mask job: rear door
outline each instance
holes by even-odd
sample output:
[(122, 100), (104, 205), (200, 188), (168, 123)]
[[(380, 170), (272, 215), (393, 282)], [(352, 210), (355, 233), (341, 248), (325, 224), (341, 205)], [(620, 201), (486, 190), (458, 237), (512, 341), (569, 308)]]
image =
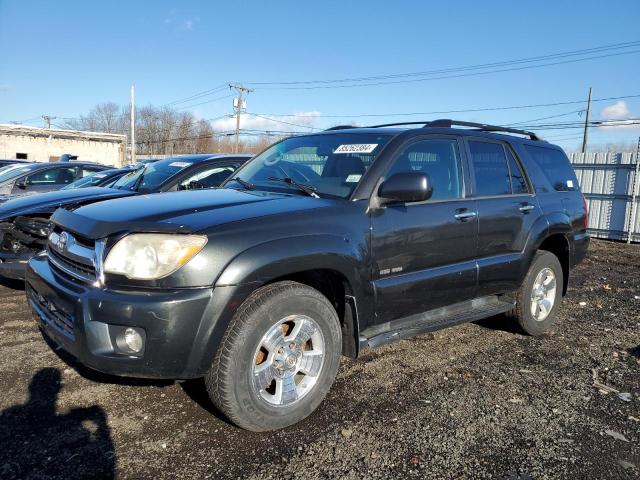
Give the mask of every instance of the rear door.
[(372, 213), (371, 247), (373, 262), (373, 276), (375, 291), (376, 323), (392, 321), (429, 310), (473, 298), (476, 290), (476, 271), (477, 231), (476, 200), (467, 197), (463, 145), (455, 136), (423, 136), (409, 141), (399, 149), (385, 178), (399, 172), (422, 171), (428, 175), (433, 188), (432, 198), (425, 202), (391, 205)]
[(521, 163), (509, 145), (503, 142), (475, 137), (470, 137), (465, 140), (471, 167), (470, 171), (473, 181), (473, 194), (477, 201), (478, 223), (478, 296), (511, 292), (517, 290), (523, 274), (524, 264), (523, 251), (532, 226), (542, 213), (533, 194), (531, 185), (524, 173)]

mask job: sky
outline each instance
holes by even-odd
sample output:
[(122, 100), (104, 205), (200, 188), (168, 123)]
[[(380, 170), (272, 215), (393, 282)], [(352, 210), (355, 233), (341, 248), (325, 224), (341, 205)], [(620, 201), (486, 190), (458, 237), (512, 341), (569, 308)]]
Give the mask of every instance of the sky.
[[(0, 0), (0, 124), (13, 121), (42, 126), (42, 114), (71, 119), (87, 113), (96, 103), (108, 101), (127, 104), (132, 83), (136, 87), (136, 105), (167, 105), (193, 112), (199, 118), (211, 119), (218, 130), (232, 129), (234, 120), (219, 117), (232, 113), (232, 97), (227, 82), (238, 82), (254, 88), (246, 100), (249, 114), (243, 117), (243, 129), (310, 131), (338, 124), (366, 124), (446, 118), (502, 124), (522, 122), (522, 125), (583, 121), (589, 87), (593, 88), (592, 120), (640, 118), (640, 44), (506, 66), (448, 70), (640, 41), (640, 1), (615, 1), (508, 1), (321, 1), (117, 1), (104, 2)], [(615, 127), (590, 129), (591, 145), (613, 142), (637, 143), (640, 125), (621, 124)], [(570, 149), (581, 144), (580, 129), (551, 129), (541, 132), (552, 141)], [(323, 83), (265, 84), (271, 82), (308, 82), (376, 76), (374, 80)], [(580, 101), (555, 106), (494, 110), (498, 107), (534, 105)], [(433, 72), (422, 75), (376, 78), (415, 72)], [(390, 114), (424, 112), (410, 117)], [(477, 110), (454, 113), (434, 113), (454, 110)], [(592, 56), (596, 59), (560, 63)]]

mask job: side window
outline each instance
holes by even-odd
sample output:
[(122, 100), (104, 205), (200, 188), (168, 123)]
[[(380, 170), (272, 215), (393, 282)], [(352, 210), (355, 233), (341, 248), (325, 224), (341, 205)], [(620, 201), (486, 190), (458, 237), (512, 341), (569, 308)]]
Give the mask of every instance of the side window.
[(90, 167), (84, 167), (81, 169), (80, 176), (82, 178), (86, 176), (97, 172), (101, 170), (102, 169)]
[(73, 182), (76, 174), (76, 167), (60, 167), (58, 168), (49, 169), (42, 171), (40, 171), (28, 176), (26, 180), (29, 185), (43, 185), (66, 184)]
[(529, 189), (525, 177), (521, 168), (510, 149), (507, 147), (507, 155), (511, 177), (511, 184), (512, 190), (514, 194), (524, 194), (529, 193)]
[(556, 191), (572, 191), (578, 189), (578, 182), (574, 171), (566, 155), (560, 150), (553, 148), (539, 147), (531, 145), (525, 145), (525, 149), (533, 158)]
[(511, 186), (511, 182), (504, 148), (502, 144), (496, 143), (476, 141), (468, 141), (469, 146), (472, 166), (475, 174), (476, 190), (478, 196), (508, 195), (512, 193)]
[(196, 172), (192, 172), (187, 178), (180, 182), (179, 189), (180, 190), (211, 188), (217, 187), (233, 173), (237, 167), (236, 165), (217, 165), (213, 166), (209, 166)]
[(427, 173), (433, 189), (431, 200), (439, 200), (456, 199), (462, 197), (461, 167), (457, 141), (446, 139), (422, 140), (406, 146), (400, 153), (386, 176), (388, 178), (396, 173), (418, 171)]

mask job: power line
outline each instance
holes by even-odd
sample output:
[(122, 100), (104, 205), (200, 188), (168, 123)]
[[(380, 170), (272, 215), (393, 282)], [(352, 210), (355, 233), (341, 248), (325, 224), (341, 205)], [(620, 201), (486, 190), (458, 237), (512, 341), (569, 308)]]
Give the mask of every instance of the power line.
[(586, 111), (583, 109), (579, 109), (581, 110), (577, 110), (560, 114), (543, 117), (518, 122), (510, 123), (505, 124), (504, 126), (517, 126), (519, 125), (537, 121), (544, 120), (561, 117), (577, 113), (580, 113)]
[(476, 72), (437, 76), (425, 78), (420, 78), (362, 83), (355, 83), (339, 85), (322, 85), (300, 86), (274, 86), (258, 87), (263, 89), (284, 90), (300, 90), (323, 89), (346, 88), (354, 88), (372, 86), (402, 84), (422, 82), (445, 79), (460, 78), (523, 70), (574, 63), (631, 54), (640, 53), (640, 50), (632, 50), (624, 52), (612, 53), (602, 55), (592, 56), (578, 59), (566, 60), (517, 67), (513, 67)]
[[(357, 114), (353, 115), (347, 114), (288, 114), (260, 113), (259, 115), (274, 117), (288, 117), (295, 116), (303, 118), (307, 117), (320, 118), (354, 118), (377, 117), (406, 116), (429, 115), (435, 115), (455, 113), (468, 113), (490, 111), (512, 110), (523, 109), (549, 107), (579, 104), (584, 104), (586, 100), (582, 100), (562, 101), (538, 104), (530, 104), (510, 106), (487, 107), (467, 109), (446, 110), (422, 112), (404, 112), (386, 113), (364, 114)], [(640, 94), (629, 95), (592, 99), (592, 103), (597, 102), (636, 98), (640, 98)]]
[(211, 94), (216, 93), (223, 90), (227, 87), (227, 82), (217, 86), (211, 89), (203, 91), (181, 99), (166, 103), (160, 106), (169, 106), (190, 101), (201, 97), (210, 95)]
[(312, 130), (322, 130), (318, 128), (317, 128), (307, 125), (298, 124), (285, 121), (279, 120), (258, 114), (247, 112), (247, 114), (256, 117), (282, 124), (305, 128), (308, 128)]
[(422, 76), (470, 70), (492, 68), (516, 64), (532, 62), (579, 55), (586, 55), (603, 51), (620, 49), (634, 47), (640, 45), (640, 40), (606, 45), (584, 49), (561, 52), (533, 57), (528, 57), (511, 60), (442, 69), (405, 73), (335, 79), (313, 80), (291, 81), (248, 82), (253, 85), (287, 85), (340, 83), (389, 79), (417, 76)]

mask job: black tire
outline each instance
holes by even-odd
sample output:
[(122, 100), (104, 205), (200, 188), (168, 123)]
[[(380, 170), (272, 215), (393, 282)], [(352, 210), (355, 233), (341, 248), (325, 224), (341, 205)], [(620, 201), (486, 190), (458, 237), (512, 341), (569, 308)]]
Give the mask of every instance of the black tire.
[[(547, 251), (537, 251), (527, 274), (520, 288), (516, 294), (516, 306), (509, 314), (510, 317), (516, 320), (524, 332), (533, 336), (541, 336), (549, 332), (556, 322), (556, 312), (562, 299), (563, 281), (563, 271), (560, 263), (557, 257), (553, 254)], [(551, 310), (544, 320), (539, 320), (534, 317), (531, 311), (532, 302), (531, 297), (535, 280), (539, 273), (546, 268), (551, 269), (555, 276), (556, 287), (555, 290), (555, 296)]]
[[(205, 377), (207, 391), (213, 403), (228, 419), (240, 427), (252, 431), (268, 431), (283, 428), (298, 422), (313, 412), (321, 403), (332, 385), (339, 366), (341, 351), (341, 329), (336, 311), (326, 297), (313, 288), (296, 282), (284, 281), (262, 287), (255, 291), (239, 308), (226, 331), (211, 368)], [(263, 335), (281, 321), (292, 315), (305, 316), (314, 320), (322, 335), (324, 343), (324, 360), (314, 385), (292, 404), (276, 407), (260, 396), (263, 390), (256, 392), (253, 383), (253, 369), (256, 362), (256, 352), (260, 346)]]

